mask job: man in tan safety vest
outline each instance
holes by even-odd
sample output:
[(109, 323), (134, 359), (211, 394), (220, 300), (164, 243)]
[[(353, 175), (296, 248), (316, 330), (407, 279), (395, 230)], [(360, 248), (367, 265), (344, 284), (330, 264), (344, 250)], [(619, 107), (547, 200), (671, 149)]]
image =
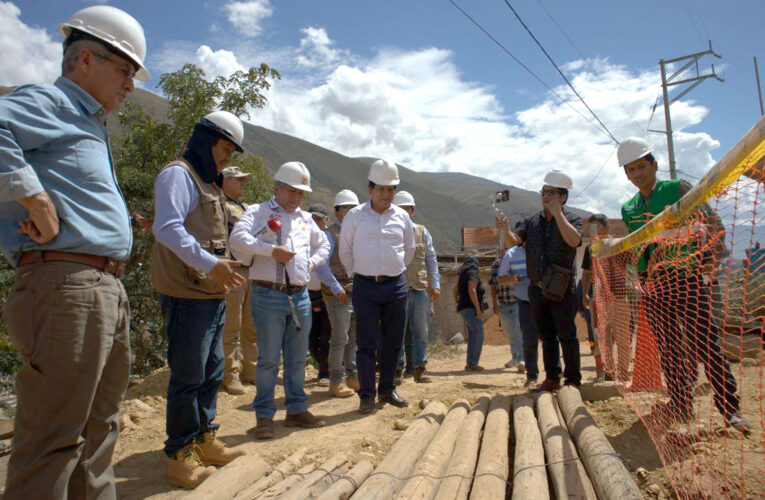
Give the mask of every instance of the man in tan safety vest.
[[(251, 284), (248, 279), (244, 285), (231, 289), (226, 297), (226, 309), (223, 333), (223, 345), (225, 361), (223, 387), (229, 394), (240, 395), (246, 391), (242, 383), (254, 384), (257, 356), (256, 335), (250, 302)], [(246, 185), (252, 179), (252, 174), (242, 172), (239, 166), (229, 166), (221, 171), (221, 186), (226, 197), (225, 206), (229, 236), (234, 225), (240, 220), (248, 205), (241, 201)], [(235, 269), (246, 279), (249, 268), (244, 265)], [(240, 351), (237, 350), (237, 343), (240, 347)]]
[[(437, 262), (437, 258), (433, 245), (432, 238), (426, 227), (420, 224), (413, 224), (415, 240), (415, 252), (411, 262), (407, 265), (406, 274), (408, 289), (405, 342), (400, 355), (395, 380), (397, 385), (403, 382), (406, 344), (410, 344), (414, 380), (418, 383), (428, 383), (432, 380), (424, 374), (426, 369), (429, 331), (428, 325), (429, 319), (433, 314), (432, 303), (440, 297), (440, 276)], [(410, 218), (414, 216), (415, 208), (415, 199), (408, 191), (400, 191), (394, 196), (393, 203), (402, 208), (409, 214)]]
[(234, 115), (225, 111), (217, 111), (208, 114), (197, 123), (181, 157), (169, 164), (159, 172), (155, 184), (155, 217), (153, 227), (156, 242), (153, 250), (152, 283), (159, 293), (159, 300), (168, 339), (168, 363), (170, 371), (167, 405), (165, 453), (171, 458), (167, 477), (171, 484), (187, 488), (195, 488), (215, 471), (210, 465), (223, 465), (246, 453), (241, 449), (228, 448), (216, 435), (218, 424), (214, 422), (218, 389), (223, 379), (224, 363), (222, 337), (227, 291), (245, 285), (245, 278), (232, 268), (240, 264), (230, 259), (224, 193), (215, 182), (219, 174), (230, 161), (233, 153), (241, 150), (244, 131), (241, 121)]

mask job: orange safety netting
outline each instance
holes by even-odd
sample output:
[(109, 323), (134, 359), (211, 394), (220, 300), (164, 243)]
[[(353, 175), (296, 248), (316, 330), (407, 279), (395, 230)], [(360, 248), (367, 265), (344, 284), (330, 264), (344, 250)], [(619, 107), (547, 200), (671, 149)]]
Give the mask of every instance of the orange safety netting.
[[(673, 212), (680, 216), (660, 222), (660, 229), (641, 241), (632, 238), (630, 245), (611, 244), (611, 253), (594, 244), (593, 280), (594, 314), (601, 360), (607, 373), (619, 383), (625, 397), (643, 421), (679, 498), (765, 498), (765, 400), (763, 342), (765, 335), (765, 248), (765, 206), (763, 162), (749, 162), (750, 168), (716, 192), (704, 197), (708, 203)], [(739, 431), (738, 415), (750, 422), (752, 431), (746, 436)]]

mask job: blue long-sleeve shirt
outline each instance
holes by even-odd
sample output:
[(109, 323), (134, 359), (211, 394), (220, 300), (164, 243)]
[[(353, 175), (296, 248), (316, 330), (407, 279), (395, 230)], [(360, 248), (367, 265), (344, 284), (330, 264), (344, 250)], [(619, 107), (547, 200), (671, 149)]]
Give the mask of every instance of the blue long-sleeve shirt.
[(439, 272), (436, 253), (434, 249), (432, 238), (426, 227), (424, 231), (426, 250), (426, 254), (425, 258), (427, 271), (430, 283), (429, 284), (430, 288), (440, 290), (440, 274)]
[[(316, 268), (315, 272), (316, 276), (320, 279), (321, 283), (330, 288), (333, 294), (338, 294), (343, 290), (342, 286), (336, 278), (329, 265), (329, 258), (324, 263)], [(329, 257), (333, 256), (336, 250), (336, 246), (334, 240), (334, 238), (327, 228), (324, 231), (330, 245)], [(341, 225), (338, 220), (338, 225)]]
[(188, 173), (179, 165), (173, 165), (161, 171), (155, 182), (155, 216), (152, 229), (156, 240), (166, 246), (182, 260), (187, 265), (208, 274), (218, 262), (218, 258), (205, 250), (201, 246), (194, 236), (188, 233), (184, 225), (187, 215), (198, 207), (200, 198), (199, 192)]
[[(71, 80), (60, 76), (53, 85), (35, 84), (22, 86), (0, 99), (0, 249), (11, 264), (16, 265), (22, 251), (48, 249), (99, 255), (124, 261), (129, 257), (132, 245), (132, 234), (128, 209), (118, 185), (113, 165), (105, 121), (106, 112), (99, 102)], [(59, 234), (45, 245), (39, 245), (26, 235), (18, 234), (19, 221), (28, 218), (28, 212), (17, 200), (37, 194), (46, 191), (56, 209), (60, 223)]]

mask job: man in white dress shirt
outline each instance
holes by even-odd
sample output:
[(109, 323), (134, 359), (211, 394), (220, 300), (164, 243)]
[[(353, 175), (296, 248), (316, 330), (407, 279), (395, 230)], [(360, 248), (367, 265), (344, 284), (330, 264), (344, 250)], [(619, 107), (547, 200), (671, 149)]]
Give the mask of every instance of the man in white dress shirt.
[(311, 304), (306, 285), (310, 282), (311, 272), (328, 259), (330, 246), (326, 237), (313, 220), (311, 214), (299, 208), (306, 192), (311, 192), (309, 171), (301, 162), (289, 162), (282, 165), (275, 175), (274, 197), (266, 202), (250, 206), (230, 234), (230, 244), (234, 254), (244, 262), (251, 263), (249, 277), (253, 281), (252, 294), (252, 310), (257, 332), (258, 361), (255, 375), (256, 395), (252, 405), (256, 413), (256, 439), (268, 439), (273, 437), (274, 393), (279, 367), (280, 355), (283, 355), (283, 377), (287, 415), (284, 425), (311, 428), (324, 426), (326, 421), (311, 414), (307, 409), (304, 389), (305, 365), (311, 321)]
[[(356, 317), (357, 351), (356, 358), (360, 384), (360, 413), (365, 414), (373, 412), (375, 392), (380, 403), (389, 403), (398, 407), (408, 406), (408, 401), (397, 394), (394, 384), (394, 376), (404, 334), (408, 286), (405, 271), (414, 254), (415, 244), (412, 221), (405, 211), (392, 203), (399, 177), (396, 165), (389, 160), (377, 160), (371, 166), (368, 178), (370, 200), (350, 210), (344, 218), (340, 235), (340, 260), (350, 274), (354, 275), (352, 304)], [(380, 348), (380, 374), (378, 387), (375, 391), (375, 360), (378, 344)]]

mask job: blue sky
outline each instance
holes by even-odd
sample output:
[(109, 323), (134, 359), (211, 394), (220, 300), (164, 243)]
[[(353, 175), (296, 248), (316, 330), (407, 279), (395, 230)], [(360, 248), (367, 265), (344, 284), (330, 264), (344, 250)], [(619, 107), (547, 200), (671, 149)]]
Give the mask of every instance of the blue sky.
[[(617, 216), (619, 205), (634, 191), (616, 165), (613, 142), (556, 98), (466, 19), (448, 0), (398, 1), (303, 0), (207, 1), (114, 1), (107, 3), (130, 12), (145, 28), (148, 44), (148, 66), (153, 78), (144, 87), (154, 91), (158, 75), (192, 61), (214, 76), (265, 62), (281, 71), (283, 79), (274, 85), (266, 108), (252, 113), (250, 121), (318, 144), (350, 156), (384, 156), (417, 170), (462, 171), (536, 191), (546, 170), (563, 167), (574, 179), (573, 199), (577, 205)], [(510, 2), (586, 100), (617, 138), (647, 134), (666, 169), (665, 136), (645, 133), (650, 118), (652, 129), (664, 129), (661, 103), (651, 118), (651, 109), (660, 91), (658, 60), (704, 50), (709, 38), (723, 59), (703, 58), (701, 68), (706, 73), (712, 62), (725, 83), (708, 80), (672, 106), (678, 168), (689, 176), (700, 176), (750, 128), (760, 116), (751, 57), (758, 56), (765, 75), (765, 52), (760, 34), (765, 2), (754, 0), (575, 1), (567, 0), (516, 0)], [(0, 21), (6, 29), (0, 36), (0, 85), (13, 85), (34, 81), (52, 81), (58, 73), (60, 39), (55, 26), (75, 11), (94, 2), (29, 0), (0, 3)], [(516, 56), (583, 114), (588, 114), (511, 13), (504, 0), (454, 0)], [(574, 48), (555, 23), (576, 43)]]

